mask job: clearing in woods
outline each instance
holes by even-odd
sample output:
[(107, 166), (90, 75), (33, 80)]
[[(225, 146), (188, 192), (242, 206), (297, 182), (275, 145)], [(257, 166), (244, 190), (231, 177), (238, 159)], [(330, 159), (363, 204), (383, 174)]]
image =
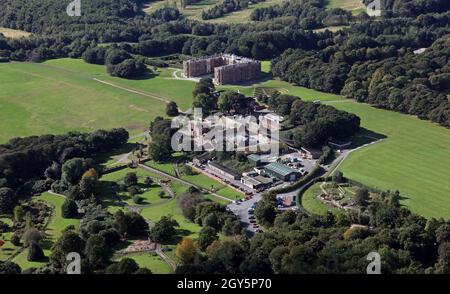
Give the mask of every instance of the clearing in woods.
[(31, 33), (25, 31), (12, 29), (1, 27), (0, 28), (0, 34), (3, 34), (5, 37), (10, 38), (16, 38), (27, 37), (31, 35)]

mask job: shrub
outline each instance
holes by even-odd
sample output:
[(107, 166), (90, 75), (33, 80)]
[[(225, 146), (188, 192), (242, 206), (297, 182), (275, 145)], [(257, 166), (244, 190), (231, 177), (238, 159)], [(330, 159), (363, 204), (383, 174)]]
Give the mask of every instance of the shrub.
[(74, 201), (70, 199), (66, 199), (62, 206), (62, 211), (61, 211), (63, 219), (64, 218), (73, 218), (77, 215), (78, 211), (78, 209), (77, 205)]
[(30, 261), (39, 261), (45, 258), (45, 257), (44, 253), (42, 249), (39, 245), (35, 243), (31, 243), (28, 253), (27, 260)]
[(136, 204), (141, 204), (143, 201), (142, 197), (141, 197), (138, 195), (134, 195), (133, 198), (133, 202)]

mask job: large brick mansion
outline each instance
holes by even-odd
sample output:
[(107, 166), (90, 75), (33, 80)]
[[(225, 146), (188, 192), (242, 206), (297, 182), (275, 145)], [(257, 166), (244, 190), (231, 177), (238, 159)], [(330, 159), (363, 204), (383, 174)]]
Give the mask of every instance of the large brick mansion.
[(183, 69), (185, 77), (196, 77), (210, 74), (214, 74), (213, 82), (220, 85), (225, 84), (233, 84), (252, 80), (259, 77), (261, 70), (261, 65), (260, 61), (228, 54), (217, 55), (204, 57), (188, 60), (183, 62)]

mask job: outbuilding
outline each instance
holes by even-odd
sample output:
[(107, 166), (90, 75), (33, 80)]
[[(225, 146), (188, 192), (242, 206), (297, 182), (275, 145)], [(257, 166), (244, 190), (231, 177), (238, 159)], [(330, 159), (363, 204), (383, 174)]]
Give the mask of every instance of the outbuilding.
[(294, 181), (300, 178), (301, 174), (300, 172), (283, 164), (278, 162), (274, 162), (267, 165), (265, 167), (266, 174), (284, 181)]

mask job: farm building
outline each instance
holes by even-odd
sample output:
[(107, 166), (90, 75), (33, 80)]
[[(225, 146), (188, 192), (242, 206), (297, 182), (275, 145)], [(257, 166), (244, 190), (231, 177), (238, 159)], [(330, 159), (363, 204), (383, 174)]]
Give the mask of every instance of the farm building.
[(281, 163), (276, 162), (266, 165), (265, 168), (266, 174), (284, 181), (294, 181), (298, 179), (301, 175), (298, 171), (283, 164)]
[(264, 177), (262, 176), (251, 177), (249, 176), (243, 176), (245, 177), (241, 178), (241, 183), (252, 189), (258, 190), (269, 186), (273, 183), (273, 179)]
[(232, 170), (218, 163), (213, 161), (209, 161), (208, 164), (209, 168), (215, 173), (221, 176), (230, 180), (239, 180), (241, 177), (242, 176), (238, 174)]
[(263, 165), (262, 163), (261, 156), (257, 154), (251, 154), (247, 156), (248, 161), (252, 164), (257, 167)]

